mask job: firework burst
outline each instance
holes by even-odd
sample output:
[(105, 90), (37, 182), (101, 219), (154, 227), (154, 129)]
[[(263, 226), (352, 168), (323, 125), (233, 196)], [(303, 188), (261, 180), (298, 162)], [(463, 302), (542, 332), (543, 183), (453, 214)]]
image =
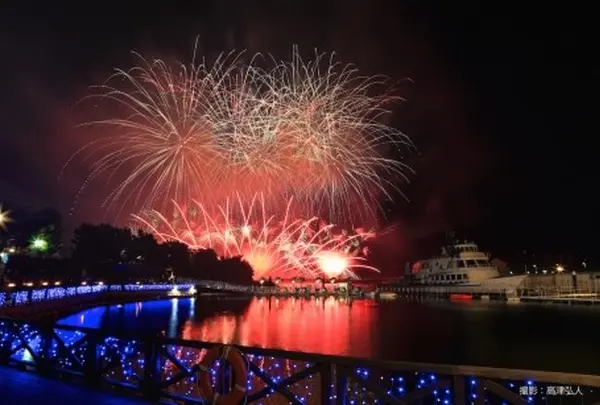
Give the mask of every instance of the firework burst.
[(96, 140), (83, 149), (93, 158), (91, 179), (107, 174), (118, 179), (123, 171), (125, 176), (110, 193), (105, 204), (119, 206), (132, 201), (135, 210), (164, 209), (170, 200), (187, 201), (199, 199), (207, 206), (221, 203), (231, 196), (239, 195), (246, 201), (260, 191), (269, 210), (281, 209), (281, 202), (292, 198), (307, 213), (324, 212), (332, 219), (345, 219), (357, 212), (374, 214), (380, 196), (396, 188), (397, 176), (403, 176), (408, 167), (400, 161), (386, 158), (384, 153), (392, 147), (409, 144), (407, 137), (379, 121), (388, 102), (396, 99), (387, 95), (373, 97), (373, 87), (382, 83), (381, 79), (359, 76), (356, 69), (336, 63), (333, 55), (318, 55), (306, 63), (294, 47), (291, 62), (277, 62), (273, 57), (255, 57), (243, 64), (241, 54), (225, 54), (209, 67), (206, 63), (170, 66), (161, 60), (147, 61), (140, 57), (143, 64), (128, 71), (118, 70), (106, 85), (98, 87), (92, 97), (113, 102), (120, 107), (116, 116), (87, 123), (110, 127), (109, 135)]
[(137, 54), (142, 64), (127, 71), (118, 69), (102, 86), (93, 87), (94, 93), (85, 99), (109, 101), (118, 111), (116, 118), (106, 118), (87, 122), (84, 126), (103, 127), (102, 136), (80, 149), (73, 157), (83, 154), (92, 161), (92, 169), (88, 181), (103, 175), (120, 178), (125, 175), (104, 201), (105, 205), (132, 203), (137, 207), (163, 207), (173, 198), (186, 198), (206, 193), (214, 184), (223, 155), (229, 145), (222, 145), (214, 135), (215, 121), (225, 113), (218, 109), (226, 104), (227, 98), (220, 100), (223, 96), (221, 81), (228, 79), (228, 70), (235, 66), (236, 54), (222, 55), (210, 68), (205, 64), (178, 65), (171, 67), (161, 60), (149, 61)]
[(384, 108), (389, 102), (398, 99), (387, 94), (372, 97), (370, 89), (385, 83), (381, 77), (364, 77), (351, 65), (343, 65), (335, 62), (334, 54), (316, 55), (315, 59), (305, 62), (295, 49), (290, 63), (280, 62), (268, 75), (273, 93), (274, 116), (278, 117), (274, 141), (280, 143), (278, 161), (285, 162), (284, 167), (294, 174), (288, 188), (302, 205), (318, 211), (326, 207), (330, 216), (336, 218), (351, 216), (350, 210), (365, 209), (371, 213), (373, 208), (378, 205), (378, 198), (382, 193), (388, 195), (388, 190), (396, 187), (394, 182), (389, 181), (389, 174), (394, 181), (398, 175), (403, 176), (407, 167), (400, 161), (385, 158), (383, 153), (390, 148), (409, 143), (408, 139), (400, 132), (377, 121), (388, 111)]
[(175, 203), (175, 219), (170, 220), (158, 211), (151, 210), (135, 216), (136, 222), (143, 228), (153, 233), (161, 242), (176, 241), (186, 244), (192, 249), (214, 249), (220, 257), (242, 256), (255, 270), (254, 278), (269, 277), (279, 277), (286, 278), (298, 276), (309, 278), (315, 278), (320, 276), (357, 278), (355, 270), (360, 268), (378, 271), (365, 263), (366, 248), (363, 243), (375, 234), (358, 229), (351, 232), (344, 231), (315, 217), (307, 220), (294, 219), (290, 214), (291, 200), (287, 205), (286, 215), (280, 217), (268, 214), (263, 196), (256, 196), (247, 204), (240, 198), (229, 201), (224, 205), (216, 208), (217, 213), (211, 213), (211, 209), (198, 202), (186, 207)]

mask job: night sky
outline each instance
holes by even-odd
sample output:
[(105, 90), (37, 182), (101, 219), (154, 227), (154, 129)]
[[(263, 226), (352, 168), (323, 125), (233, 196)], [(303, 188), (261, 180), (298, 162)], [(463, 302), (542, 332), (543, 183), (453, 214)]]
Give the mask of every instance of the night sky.
[(397, 224), (402, 239), (413, 244), (446, 230), (458, 228), (490, 248), (503, 252), (529, 250), (587, 254), (595, 247), (600, 199), (594, 189), (598, 168), (591, 119), (593, 98), (592, 53), (594, 49), (585, 10), (570, 9), (564, 2), (535, 7), (516, 1), (495, 2), (467, 1), (291, 1), (244, 1), (218, 0), (211, 2), (196, 1), (196, 8), (176, 8), (167, 2), (148, 3), (138, 8), (111, 6), (107, 2), (62, 6), (20, 1), (20, 10), (3, 8), (0, 18), (0, 49), (2, 57), (0, 88), (0, 200), (16, 201), (22, 205), (58, 207), (72, 226), (84, 220), (98, 221), (104, 216), (98, 200), (107, 192), (102, 183), (95, 184), (78, 203), (73, 215), (69, 216), (76, 192), (86, 177), (86, 162), (75, 162), (59, 180), (60, 168), (85, 138), (74, 125), (82, 121), (75, 104), (88, 90), (88, 86), (101, 83), (116, 67), (129, 68), (134, 61), (131, 49), (152, 56), (189, 61), (197, 35), (201, 53), (210, 57), (232, 49), (271, 53), (281, 59), (288, 58), (293, 44), (298, 44), (302, 53), (310, 55), (314, 49), (337, 52), (341, 61), (356, 64), (364, 74), (385, 74), (398, 84), (396, 91), (407, 99), (394, 110), (393, 123), (412, 137), (420, 153), (409, 158), (417, 173), (405, 189), (410, 202), (399, 200), (389, 210), (389, 220)]

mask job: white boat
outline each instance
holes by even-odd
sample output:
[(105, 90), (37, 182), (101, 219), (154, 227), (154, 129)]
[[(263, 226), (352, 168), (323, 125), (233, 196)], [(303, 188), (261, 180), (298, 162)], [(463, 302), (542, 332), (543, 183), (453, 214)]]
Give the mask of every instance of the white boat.
[(466, 292), (504, 292), (508, 295), (512, 295), (525, 279), (527, 275), (507, 276), (501, 276), (497, 268), (491, 264), (489, 254), (482, 252), (474, 242), (464, 242), (453, 244), (443, 248), (440, 256), (414, 263), (408, 269), (407, 281), (414, 286), (449, 287), (464, 287)]

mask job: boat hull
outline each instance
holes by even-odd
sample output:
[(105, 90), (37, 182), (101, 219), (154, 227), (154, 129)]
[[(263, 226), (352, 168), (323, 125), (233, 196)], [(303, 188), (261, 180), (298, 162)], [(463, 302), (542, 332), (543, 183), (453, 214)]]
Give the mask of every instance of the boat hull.
[(436, 293), (443, 293), (451, 291), (459, 294), (463, 293), (468, 294), (503, 294), (508, 297), (517, 295), (518, 288), (522, 286), (527, 276), (525, 275), (520, 275), (516, 276), (501, 277), (485, 280), (478, 283), (443, 284), (433, 285), (413, 284), (409, 284), (404, 287), (420, 291)]

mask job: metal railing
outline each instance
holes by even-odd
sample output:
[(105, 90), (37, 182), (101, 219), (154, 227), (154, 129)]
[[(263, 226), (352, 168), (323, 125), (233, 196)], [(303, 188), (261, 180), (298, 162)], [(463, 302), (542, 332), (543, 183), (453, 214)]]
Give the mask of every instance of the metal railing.
[[(456, 404), (510, 403), (514, 404), (549, 403), (564, 396), (579, 397), (579, 403), (590, 403), (595, 395), (590, 387), (600, 387), (600, 376), (476, 367), (425, 364), (353, 358), (238, 346), (246, 360), (248, 370), (245, 403), (294, 404), (395, 404), (433, 403)], [(36, 325), (14, 320), (0, 319), (0, 364), (19, 366), (48, 375), (80, 377), (86, 384), (125, 387), (153, 402), (169, 400), (179, 404), (207, 404), (196, 378), (206, 350), (216, 345), (211, 343), (169, 338), (163, 336), (145, 337), (107, 334), (101, 330), (61, 325)], [(222, 394), (229, 392), (231, 371), (224, 360), (210, 369), (213, 385)]]

